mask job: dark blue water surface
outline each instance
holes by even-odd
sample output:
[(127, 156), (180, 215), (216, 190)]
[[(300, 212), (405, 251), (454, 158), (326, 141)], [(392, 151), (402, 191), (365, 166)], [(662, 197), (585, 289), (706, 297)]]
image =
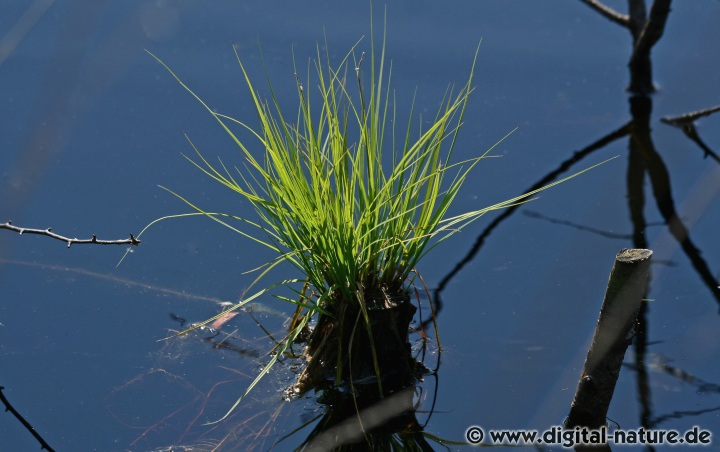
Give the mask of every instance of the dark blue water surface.
[[(156, 186), (170, 186), (207, 210), (251, 214), (246, 203), (193, 168), (180, 154), (191, 151), (182, 133), (187, 133), (209, 158), (239, 163), (238, 151), (208, 115), (143, 49), (162, 57), (215, 110), (254, 122), (232, 44), (266, 93), (258, 40), (279, 101), (294, 110), (293, 52), (302, 70), (326, 36), (332, 58), (339, 60), (360, 37), (369, 35), (370, 14), (368, 2), (58, 1), (2, 1), (0, 33), (0, 220), (28, 227), (46, 228), (73, 237), (125, 238), (159, 216), (188, 211), (182, 203)], [(220, 312), (219, 300), (237, 301), (255, 277), (244, 273), (273, 257), (256, 244), (203, 218), (163, 222), (143, 236), (143, 244), (117, 269), (124, 247), (66, 246), (48, 238), (0, 231), (0, 383), (6, 396), (53, 448), (61, 450), (158, 450), (172, 446), (265, 450), (322, 410), (311, 401), (281, 402), (282, 389), (292, 381), (282, 370), (270, 375), (225, 423), (203, 426), (221, 417), (258, 372), (272, 344), (246, 312), (222, 326), (240, 350), (215, 349), (197, 335), (168, 342), (158, 341), (180, 326), (169, 314), (197, 322)], [(624, 137), (593, 153), (571, 168), (575, 171), (614, 156), (620, 158), (552, 190), (512, 214), (489, 235), (477, 255), (443, 285), (439, 327), (444, 350), (438, 378), (425, 380), (417, 418), (425, 423), (436, 383), (435, 411), (424, 431), (460, 442), (467, 427), (544, 429), (562, 422), (568, 411), (595, 324), (614, 256), (620, 249), (634, 246), (627, 197), (628, 137)], [(469, 179), (454, 208), (456, 214), (518, 195), (580, 150), (630, 121), (627, 64), (631, 49), (630, 33), (578, 2), (504, 1), (396, 1), (387, 6), (387, 53), (393, 64), (393, 80), (403, 125), (416, 87), (416, 113), (432, 114), (448, 84), (465, 82), (476, 46), (482, 38), (475, 85), (455, 158), (477, 156), (514, 128), (518, 128)], [(720, 328), (717, 282), (720, 267), (720, 167), (678, 129), (659, 122), (661, 118), (720, 104), (720, 2), (707, 0), (675, 2), (663, 37), (652, 53), (658, 92), (653, 96), (652, 139), (668, 170), (675, 206), (708, 270), (705, 280), (664, 224), (648, 182), (645, 193), (648, 245), (654, 252), (647, 318), (648, 425), (682, 431), (697, 425), (720, 433)], [(431, 288), (437, 288), (499, 212), (485, 217), (429, 254), (419, 268)], [(633, 347), (629, 348), (608, 416), (625, 429), (643, 425)], [(0, 413), (0, 450), (36, 450), (39, 443), (8, 413)], [(265, 296), (254, 314), (269, 330), (279, 335), (292, 306)], [(698, 132), (711, 149), (720, 151), (719, 114), (698, 121)], [(312, 424), (275, 446), (280, 451), (302, 443)], [(374, 4), (375, 27), (381, 29), (384, 5)], [(626, 2), (607, 2), (622, 10)]]

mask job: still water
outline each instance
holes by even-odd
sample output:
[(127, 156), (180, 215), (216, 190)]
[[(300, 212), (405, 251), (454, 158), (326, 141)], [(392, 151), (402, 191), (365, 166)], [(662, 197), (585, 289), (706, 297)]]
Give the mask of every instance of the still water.
[[(245, 215), (249, 206), (193, 168), (180, 154), (191, 151), (182, 133), (187, 133), (208, 157), (239, 163), (238, 153), (216, 124), (143, 49), (162, 57), (213, 109), (252, 122), (254, 118), (233, 51), (235, 45), (254, 80), (264, 81), (262, 57), (280, 102), (294, 108), (293, 52), (301, 69), (324, 46), (337, 61), (364, 35), (360, 50), (367, 50), (371, 14), (366, 2), (76, 1), (3, 1), (0, 17), (0, 220), (27, 227), (47, 228), (69, 237), (125, 238), (158, 217), (187, 211), (183, 204), (156, 186), (168, 186), (207, 210)], [(280, 397), (292, 374), (284, 368), (268, 377), (225, 423), (203, 425), (222, 416), (260, 369), (272, 344), (255, 320), (277, 335), (292, 308), (269, 297), (222, 325), (223, 336), (208, 341), (209, 332), (168, 342), (162, 340), (182, 325), (218, 314), (222, 301), (238, 301), (255, 276), (244, 274), (272, 257), (253, 243), (209, 221), (196, 218), (163, 222), (143, 236), (143, 243), (116, 269), (122, 247), (65, 246), (47, 238), (0, 231), (0, 383), (7, 398), (56, 450), (174, 450), (291, 449), (300, 445), (323, 410), (311, 399), (285, 404)], [(419, 269), (444, 303), (438, 319), (443, 348), (440, 372), (419, 385), (417, 421), (433, 436), (462, 442), (467, 427), (545, 429), (562, 422), (569, 409), (616, 252), (633, 246), (633, 224), (628, 207), (628, 136), (593, 151), (570, 168), (576, 171), (616, 155), (620, 158), (552, 190), (512, 213), (486, 236), (476, 254), (467, 256), (480, 235), (501, 213), (488, 215), (429, 254)], [(631, 49), (630, 33), (578, 2), (471, 1), (452, 2), (400, 1), (387, 4), (387, 44), (400, 118), (406, 118), (416, 88), (416, 113), (433, 114), (448, 84), (465, 81), (476, 46), (482, 39), (475, 86), (457, 149), (457, 159), (478, 155), (516, 128), (471, 177), (457, 201), (456, 213), (473, 210), (520, 194), (571, 157), (630, 121), (627, 63)], [(706, 0), (674, 3), (663, 38), (652, 51), (657, 93), (652, 96), (651, 137), (668, 173), (674, 208), (688, 229), (693, 249), (683, 248), (667, 228), (648, 179), (645, 191), (645, 237), (654, 253), (646, 325), (647, 354), (640, 369), (630, 347), (608, 416), (623, 429), (649, 426), (683, 431), (697, 425), (720, 433), (720, 357), (719, 278), (720, 166), (677, 128), (661, 123), (659, 119), (720, 104), (720, 28), (716, 27), (720, 3)], [(35, 450), (39, 443), (7, 412), (0, 414), (0, 450)], [(715, 152), (720, 151), (720, 113), (696, 122), (701, 139)], [(384, 6), (374, 4), (375, 28), (381, 28)], [(622, 11), (626, 2), (606, 2)], [(223, 337), (233, 347), (216, 347)]]

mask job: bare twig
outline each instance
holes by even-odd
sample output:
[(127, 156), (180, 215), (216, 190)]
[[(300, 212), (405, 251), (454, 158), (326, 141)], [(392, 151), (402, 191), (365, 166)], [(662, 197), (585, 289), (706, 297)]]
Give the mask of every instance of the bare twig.
[(704, 158), (711, 157), (720, 164), (720, 156), (714, 152), (703, 142), (698, 133), (694, 122), (698, 119), (702, 117), (708, 116), (716, 112), (720, 111), (720, 105), (713, 107), (688, 113), (678, 116), (661, 118), (661, 122), (680, 128), (685, 134), (685, 135), (698, 145), (704, 152)]
[(44, 235), (67, 243), (68, 249), (73, 244), (87, 244), (110, 245), (131, 245), (136, 246), (142, 242), (136, 238), (132, 233), (128, 239), (118, 240), (99, 240), (94, 233), (90, 239), (81, 239), (64, 237), (53, 232), (51, 228), (43, 229), (37, 229), (23, 228), (12, 225), (11, 221), (0, 224), (0, 229), (6, 229), (17, 232), (20, 234), (31, 234)]
[(596, 0), (580, 0), (584, 3), (590, 7), (595, 10), (608, 19), (618, 24), (629, 28), (630, 24), (630, 16), (622, 14), (607, 6)]
[(686, 113), (678, 116), (672, 117), (665, 117), (661, 118), (661, 122), (668, 124), (679, 127), (681, 127), (692, 123), (696, 120), (702, 117), (708, 116), (719, 111), (720, 111), (720, 105), (696, 111)]
[(45, 450), (53, 452), (54, 450), (40, 435), (30, 423), (26, 420), (23, 417), (10, 403), (5, 396), (2, 391), (5, 387), (0, 386), (0, 400), (5, 407), (5, 411), (11, 412), (36, 439), (41, 445), (41, 450)]

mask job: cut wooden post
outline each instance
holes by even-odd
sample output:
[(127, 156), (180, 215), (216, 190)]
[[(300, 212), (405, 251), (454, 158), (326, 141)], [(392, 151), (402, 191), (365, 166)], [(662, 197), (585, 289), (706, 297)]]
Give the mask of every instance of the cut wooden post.
[(623, 249), (617, 255), (611, 274), (595, 331), (578, 385), (569, 415), (565, 422), (565, 428), (583, 427), (598, 429), (606, 425), (606, 417), (625, 354), (634, 334), (634, 326), (646, 287), (652, 250), (643, 249)]

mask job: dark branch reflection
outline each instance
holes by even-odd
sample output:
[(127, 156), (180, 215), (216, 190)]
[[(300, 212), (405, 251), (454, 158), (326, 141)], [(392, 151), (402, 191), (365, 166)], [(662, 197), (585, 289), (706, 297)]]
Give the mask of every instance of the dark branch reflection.
[[(482, 231), (469, 251), (454, 267), (450, 272), (441, 279), (437, 287), (433, 292), (433, 299), (438, 313), (443, 305), (441, 295), (451, 280), (469, 263), (473, 260), (484, 245), (486, 240), (492, 232), (518, 209), (520, 205), (515, 205), (504, 210)], [(554, 170), (547, 174), (522, 193), (526, 194), (541, 188), (556, 180), (562, 175), (567, 172), (577, 163), (594, 152), (629, 134), (630, 122), (586, 147), (574, 153)]]
[[(626, 189), (632, 233), (629, 237), (580, 226), (563, 220), (550, 220), (555, 222), (614, 238), (630, 238), (634, 248), (649, 248), (646, 231), (648, 226), (645, 216), (646, 201), (645, 180), (649, 179), (654, 204), (670, 233), (689, 260), (694, 270), (720, 307), (720, 284), (703, 257), (700, 249), (691, 239), (689, 230), (678, 214), (672, 194), (670, 174), (652, 139), (651, 118), (653, 104), (650, 95), (653, 91), (651, 49), (661, 39), (670, 11), (671, 0), (657, 0), (652, 4), (649, 15), (643, 0), (628, 0), (629, 14), (623, 15), (595, 0), (581, 0), (604, 17), (628, 29), (632, 37), (633, 50), (629, 65), (630, 72), (629, 99), (631, 119), (628, 123), (572, 155), (556, 169), (538, 180), (526, 193), (552, 182), (586, 156), (623, 137), (628, 137)], [(645, 300), (639, 313), (636, 335), (634, 339), (635, 361), (632, 367), (636, 373), (641, 426), (651, 428), (668, 419), (703, 414), (716, 411), (720, 408), (712, 408), (693, 411), (678, 411), (662, 416), (654, 416), (650, 380), (647, 364), (649, 353), (649, 305)], [(467, 253), (439, 283), (434, 292), (434, 299), (439, 311), (442, 306), (442, 293), (454, 277), (470, 262), (474, 260), (493, 231), (516, 211), (518, 205), (503, 211), (483, 230)], [(720, 158), (699, 137), (694, 122), (698, 117), (720, 111), (720, 106), (675, 118), (666, 118), (664, 122), (680, 127), (690, 139), (703, 149), (705, 157), (709, 156), (720, 163)], [(652, 282), (649, 278), (644, 298), (648, 298)]]

